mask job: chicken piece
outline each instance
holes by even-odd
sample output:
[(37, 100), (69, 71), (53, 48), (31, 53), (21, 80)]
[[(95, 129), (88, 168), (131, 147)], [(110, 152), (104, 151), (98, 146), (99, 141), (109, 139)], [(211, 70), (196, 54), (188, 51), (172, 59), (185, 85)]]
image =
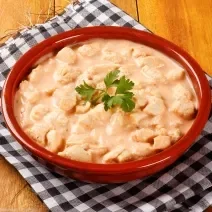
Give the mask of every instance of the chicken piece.
[[(35, 63), (38, 64), (36, 68), (32, 69), (31, 73), (28, 76), (29, 81), (33, 83), (34, 84), (39, 83), (42, 78), (44, 72), (49, 73), (53, 72), (57, 69), (60, 64), (60, 62), (56, 61), (52, 54), (51, 56), (46, 55), (40, 59), (42, 59), (39, 63), (39, 60)], [(48, 58), (51, 57), (53, 58)]]
[(94, 75), (90, 78), (92, 78), (92, 82), (94, 85), (95, 86), (100, 83), (104, 81), (105, 76), (106, 75), (102, 73), (100, 74)]
[(61, 97), (58, 103), (59, 108), (65, 111), (69, 111), (73, 109), (76, 105), (76, 97), (75, 93), (73, 93), (68, 96)]
[(97, 126), (105, 126), (105, 122), (106, 124), (109, 120), (111, 116), (111, 112), (109, 111), (106, 112), (104, 109), (104, 105), (103, 104), (99, 104), (93, 108), (86, 113), (81, 115), (75, 125), (73, 129), (73, 132), (78, 133), (82, 133), (86, 130), (91, 130)]
[(94, 157), (99, 157), (104, 155), (108, 152), (108, 148), (106, 147), (95, 147), (97, 148), (92, 148), (87, 151)]
[(23, 80), (20, 84), (19, 87), (21, 92), (26, 92), (28, 90), (33, 88), (32, 84), (28, 81), (27, 80)]
[(96, 145), (97, 143), (94, 139), (87, 134), (71, 134), (66, 141), (67, 146), (76, 145), (89, 144)]
[(154, 117), (151, 119), (151, 125), (154, 126), (163, 125), (163, 119), (162, 115), (158, 115)]
[(151, 97), (150, 99), (149, 97), (149, 102), (147, 106), (145, 107), (143, 111), (151, 115), (156, 115), (154, 116), (162, 114), (165, 110), (166, 108), (164, 104), (164, 102), (161, 98), (155, 97)]
[(129, 117), (130, 123), (132, 123), (134, 125), (139, 126), (141, 125), (139, 124), (145, 120), (146, 119), (147, 121), (148, 117), (148, 114), (145, 113), (141, 111), (137, 112), (135, 112), (130, 114), (130, 119)]
[(23, 95), (29, 103), (34, 104), (37, 102), (38, 102), (38, 101), (40, 97), (40, 92), (36, 90), (32, 90), (34, 91), (28, 91), (23, 93)]
[(150, 50), (142, 46), (137, 46), (139, 47), (134, 47), (132, 52), (132, 56), (135, 58), (137, 58), (141, 56), (142, 57), (150, 56), (151, 54)]
[(92, 121), (92, 125), (89, 119), (89, 116), (86, 115), (86, 113), (84, 114), (81, 116), (80, 116), (78, 121), (72, 126), (71, 131), (73, 133), (81, 134), (88, 133), (86, 132), (93, 129), (93, 123)]
[[(142, 120), (138, 126), (140, 128), (148, 128), (152, 126), (151, 120), (148, 116), (148, 118)], [(149, 116), (148, 113), (147, 115)]]
[(140, 99), (138, 98), (145, 96), (145, 90), (143, 89), (133, 89), (133, 93), (134, 93), (136, 99)]
[(59, 127), (64, 129), (65, 130), (67, 128), (69, 120), (67, 116), (62, 112), (64, 111), (57, 110), (55, 111), (53, 111), (49, 113), (44, 117), (44, 121), (52, 128), (58, 129), (57, 128)]
[(103, 82), (106, 74), (117, 69), (119, 66), (116, 64), (98, 64), (100, 65), (95, 65), (89, 68), (86, 73), (87, 73), (88, 78), (93, 84), (95, 86), (98, 84)]
[(124, 76), (126, 76), (128, 79), (131, 75), (132, 77), (132, 75), (136, 70), (137, 72), (137, 67), (133, 64), (128, 64), (130, 65), (126, 65), (119, 67), (119, 71), (120, 71), (119, 77)]
[(171, 145), (171, 140), (169, 136), (166, 136), (160, 135), (154, 138), (153, 150), (154, 149), (159, 150), (163, 150), (167, 148)]
[(155, 151), (154, 149), (153, 151), (152, 144), (148, 143), (137, 143), (137, 145), (133, 146), (132, 145), (131, 151), (133, 155), (134, 159), (135, 160), (140, 159), (144, 157), (148, 156), (154, 153)]
[(56, 56), (56, 60), (57, 59), (65, 63), (72, 64), (76, 63), (77, 57), (76, 53), (69, 47), (65, 47), (59, 51)]
[(24, 118), (20, 119), (20, 124), (22, 128), (26, 128), (30, 126), (31, 125), (31, 121), (27, 118), (23, 117)]
[(37, 67), (31, 71), (31, 72), (28, 76), (29, 81), (34, 83), (39, 81), (40, 77), (40, 75), (41, 69), (39, 65), (38, 67)]
[(109, 50), (104, 50), (102, 54), (103, 54), (102, 59), (108, 61), (119, 64), (120, 63), (123, 61), (123, 57), (117, 53)]
[(138, 81), (134, 80), (134, 85), (133, 90), (136, 90), (143, 89), (144, 85), (142, 81), (141, 83), (138, 79)]
[(68, 158), (72, 160), (83, 162), (92, 162), (92, 158), (90, 154), (88, 153), (90, 152), (85, 151), (83, 147), (79, 145), (73, 145), (75, 146), (70, 146), (63, 151), (64, 152), (59, 152), (58, 155)]
[(100, 46), (99, 45), (95, 43), (90, 43), (92, 44), (85, 44), (78, 48), (78, 51), (82, 56), (89, 57), (95, 56), (100, 50)]
[(117, 134), (117, 133), (122, 131), (124, 126), (125, 124), (126, 126), (126, 121), (124, 112), (120, 111), (119, 111), (115, 113), (111, 116), (109, 124), (106, 128), (106, 131), (108, 135), (112, 135)]
[[(160, 128), (156, 127), (155, 132), (154, 130), (155, 134), (155, 135), (160, 136), (158, 135), (164, 136), (168, 134), (167, 129), (163, 127), (158, 127)], [(160, 125), (156, 125), (158, 126)]]
[(178, 80), (182, 80), (185, 76), (185, 70), (183, 69), (176, 69), (169, 71), (166, 76), (167, 80), (171, 81)]
[(40, 96), (40, 92), (35, 88), (33, 86), (29, 81), (25, 80), (21, 82), (19, 86), (20, 89), (19, 90), (21, 97), (23, 97), (22, 100), (26, 100), (28, 102), (32, 104), (36, 104), (34, 103), (38, 102)]
[(121, 49), (120, 52), (121, 55), (126, 58), (130, 58), (133, 50), (131, 47), (126, 48), (128, 47)]
[(133, 160), (134, 158), (133, 154), (127, 150), (125, 150), (120, 154), (119, 154), (117, 158), (120, 163), (127, 162)]
[(104, 106), (103, 104), (100, 104), (96, 105), (93, 109), (89, 111), (90, 115), (94, 118), (92, 119), (101, 120), (105, 125), (105, 122), (109, 120), (111, 116), (111, 112), (110, 111), (106, 111), (104, 110)]
[(82, 85), (80, 84), (84, 84), (84, 81), (87, 82), (85, 83), (93, 87), (94, 86), (95, 86), (94, 82), (92, 81), (90, 76), (89, 75), (87, 71), (85, 72), (84, 72), (80, 75), (78, 76), (75, 82), (75, 85), (76, 87)]
[(152, 140), (155, 136), (155, 134), (153, 130), (146, 128), (141, 128), (141, 129), (134, 131), (131, 136), (133, 141), (140, 142), (151, 142)]
[(78, 69), (71, 68), (71, 67), (67, 65), (62, 65), (64, 66), (61, 66), (57, 69), (56, 70), (54, 74), (54, 76), (53, 76), (55, 81), (60, 83), (63, 84), (67, 84), (75, 81), (77, 78), (81, 73)]
[(150, 95), (155, 96), (159, 98), (161, 98), (161, 94), (159, 90), (156, 86), (148, 86), (145, 90), (146, 93)]
[(21, 127), (25, 129), (32, 125), (33, 123), (33, 121), (29, 119), (29, 117), (31, 110), (33, 106), (31, 104), (27, 103), (26, 102), (23, 106), (22, 108), (21, 106), (20, 113), (20, 119), (19, 117), (20, 125), (23, 126)]
[(177, 84), (173, 89), (172, 96), (173, 94), (173, 99), (176, 100), (191, 100), (192, 98), (192, 94), (189, 90), (189, 89), (184, 87), (183, 85), (179, 84)]
[(71, 134), (66, 141), (66, 147), (77, 145), (79, 145), (83, 147), (86, 151), (89, 149), (93, 148), (97, 148), (98, 144), (94, 139), (89, 137), (89, 135), (88, 135), (84, 133), (85, 134)]
[(88, 112), (91, 106), (91, 103), (89, 102), (82, 102), (82, 104), (76, 106), (76, 113), (79, 114), (85, 113)]
[(154, 82), (165, 82), (165, 78), (163, 74), (159, 69), (155, 68), (149, 68), (148, 66), (145, 66), (141, 69), (141, 73), (148, 79), (149, 79)]
[(37, 104), (39, 105), (34, 106), (31, 111), (30, 115), (30, 119), (34, 121), (37, 121), (43, 119), (43, 118), (49, 111), (48, 107), (42, 104)]
[(46, 144), (46, 135), (49, 130), (49, 127), (47, 125), (41, 124), (36, 124), (34, 125), (26, 131), (29, 136), (39, 144), (43, 146), (47, 145)]
[(102, 132), (97, 129), (93, 128), (95, 129), (92, 129), (91, 133), (90, 131), (90, 138), (92, 138), (94, 140), (100, 142), (98, 141), (102, 140)]
[(181, 117), (187, 120), (189, 120), (193, 118), (194, 118), (196, 110), (194, 104), (191, 100), (186, 100), (187, 99), (183, 100), (175, 100), (172, 105), (171, 107), (171, 111), (175, 112), (177, 114)]
[(118, 156), (124, 151), (124, 147), (120, 146), (118, 146), (106, 154), (104, 156), (102, 160), (104, 163), (109, 163), (116, 162), (118, 160)]
[(64, 142), (62, 138), (56, 130), (50, 130), (47, 134), (46, 136), (47, 140), (47, 149), (52, 152), (56, 153), (60, 151), (63, 147), (64, 146)]
[(176, 142), (178, 140), (182, 137), (182, 133), (179, 128), (173, 128), (175, 129), (171, 129), (168, 133), (168, 134), (171, 138), (172, 143), (173, 142)]
[(58, 62), (53, 56), (53, 52), (51, 56), (49, 54), (49, 57), (52, 57), (48, 59), (42, 63), (42, 61), (38, 67), (40, 68), (39, 72), (40, 70), (40, 74), (38, 71), (38, 75), (39, 79), (35, 81), (38, 81), (40, 78), (41, 71), (42, 73), (43, 71), (48, 73), (49, 72), (54, 72), (58, 67), (61, 63), (61, 61)]
[(181, 126), (183, 123), (181, 119), (179, 117), (178, 119), (176, 115), (175, 117), (170, 120), (169, 122), (169, 126), (172, 127), (176, 128), (177, 127)]
[[(161, 123), (162, 124), (155, 125), (155, 129), (158, 129), (165, 128), (165, 125)], [(153, 126), (153, 125), (152, 124), (152, 126)]]
[(81, 115), (76, 123), (72, 129), (74, 133), (84, 133), (88, 130), (91, 130), (95, 128), (96, 127), (103, 126), (109, 121), (111, 114), (110, 110), (106, 112), (104, 109), (104, 107), (102, 104), (98, 104), (98, 105), (90, 110), (86, 113)]
[[(53, 104), (56, 104), (58, 106), (60, 105), (60, 101), (63, 99), (71, 101), (71, 100), (74, 102), (70, 104), (72, 105), (73, 103), (75, 107), (76, 103), (76, 98), (77, 92), (75, 90), (75, 86), (72, 84), (68, 84), (70, 85), (63, 86), (59, 88), (56, 89), (53, 94), (52, 97)], [(61, 103), (63, 103), (62, 101)]]
[(100, 65), (95, 65), (91, 67), (87, 70), (87, 72), (90, 78), (94, 77), (96, 75), (103, 75), (105, 78), (105, 74), (106, 74), (117, 69), (120, 66), (117, 64), (98, 64)]
[(144, 108), (148, 103), (148, 99), (147, 101), (146, 95), (143, 89), (139, 90), (135, 90), (133, 91), (134, 95), (134, 97), (136, 100), (136, 108)]
[(155, 68), (159, 68), (164, 66), (164, 61), (158, 57), (152, 56), (145, 57), (141, 56), (135, 59), (136, 63), (139, 66), (137, 67), (142, 67), (147, 66), (149, 70), (150, 69)]
[[(86, 143), (82, 143), (84, 144), (80, 144), (80, 145), (84, 150), (89, 152), (89, 154), (91, 154), (88, 150), (90, 149), (90, 144)], [(71, 145), (73, 146), (72, 143)], [(79, 144), (74, 144), (77, 145)], [(92, 156), (93, 155), (91, 155), (91, 156)]]
[(66, 127), (67, 127), (69, 120), (69, 119), (65, 114), (61, 113), (60, 112), (57, 116), (55, 123), (56, 124), (63, 127), (63, 128)]
[(121, 76), (119, 77), (124, 76), (129, 77), (132, 73), (132, 71), (131, 73), (127, 67), (121, 67), (119, 68), (120, 74), (119, 76)]
[(56, 86), (52, 86), (54, 87), (47, 88), (43, 90), (43, 93), (47, 95), (48, 96), (52, 96), (55, 90), (57, 89)]
[[(27, 102), (25, 102), (27, 103), (23, 102), (21, 107), (19, 111), (20, 115), (20, 117), (17, 116), (19, 122), (23, 129), (26, 129), (31, 126), (34, 122), (30, 119), (29, 118), (33, 105)], [(18, 96), (14, 97), (17, 98), (17, 97), (19, 98)], [(15, 100), (16, 101), (17, 101), (17, 99)], [(18, 100), (19, 101), (20, 101), (22, 100)]]
[[(143, 112), (139, 112), (139, 116), (138, 114), (137, 117), (135, 119), (139, 120), (140, 119), (139, 123), (139, 124), (136, 125), (143, 128), (155, 127), (159, 126), (159, 125), (163, 127), (162, 123), (163, 123), (161, 115), (154, 116), (152, 119), (152, 116), (147, 114), (148, 113)], [(139, 117), (141, 117), (141, 120), (140, 118)]]

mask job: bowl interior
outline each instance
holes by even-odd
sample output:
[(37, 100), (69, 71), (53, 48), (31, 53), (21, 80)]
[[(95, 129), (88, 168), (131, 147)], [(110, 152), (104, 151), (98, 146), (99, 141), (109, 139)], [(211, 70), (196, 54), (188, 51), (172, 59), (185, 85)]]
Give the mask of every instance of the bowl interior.
[[(42, 158), (62, 167), (77, 169), (77, 170), (81, 169), (89, 171), (97, 171), (106, 172), (110, 171), (114, 172), (133, 171), (138, 168), (147, 167), (155, 163), (162, 162), (172, 157), (180, 156), (194, 141), (196, 137), (200, 134), (207, 120), (210, 109), (210, 91), (207, 80), (202, 70), (193, 58), (192, 58), (184, 51), (175, 45), (157, 36), (144, 32), (128, 28), (114, 27), (89, 27), (87, 28), (79, 29), (66, 32), (50, 38), (42, 42), (24, 54), (16, 64), (6, 79), (2, 93), (2, 107), (4, 118), (9, 129), (15, 138), (28, 150), (38, 157)], [(14, 96), (20, 82), (27, 76), (38, 59), (47, 54), (58, 50), (67, 45), (79, 43), (93, 38), (122, 39), (129, 40), (146, 45), (158, 50), (176, 61), (183, 66), (189, 75), (193, 84), (199, 103), (199, 109), (195, 120), (188, 133), (172, 146), (157, 154), (144, 159), (123, 164), (89, 164), (70, 160), (59, 156), (44, 149), (29, 138), (23, 131), (17, 122), (13, 110)]]

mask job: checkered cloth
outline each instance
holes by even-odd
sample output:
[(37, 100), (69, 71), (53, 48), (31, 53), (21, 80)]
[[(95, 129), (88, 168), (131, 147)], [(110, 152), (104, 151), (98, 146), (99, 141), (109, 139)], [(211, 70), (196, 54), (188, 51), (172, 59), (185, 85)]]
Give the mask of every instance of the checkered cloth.
[[(212, 204), (212, 141), (212, 117), (211, 115), (203, 131), (193, 146), (176, 162), (173, 165), (157, 174), (142, 180), (138, 180), (122, 184), (90, 184), (81, 182), (66, 178), (51, 172), (44, 168), (27, 153), (21, 147), (10, 134), (5, 125), (2, 116), (0, 116), (0, 154), (15, 167), (26, 180), (51, 211), (60, 212), (66, 211), (81, 212), (83, 211), (92, 212), (100, 211), (105, 212), (117, 211), (122, 212), (136, 211), (134, 212), (169, 211), (188, 211), (197, 212), (202, 211)], [(9, 39), (5, 44), (0, 47), (0, 88), (2, 88), (6, 76), (17, 60), (28, 50), (33, 46), (45, 39), (49, 37), (74, 28), (97, 25), (111, 25), (133, 27), (142, 30), (148, 30), (128, 15), (106, 0), (93, 0), (91, 1), (81, 1), (81, 5), (69, 5), (66, 9), (63, 15), (56, 17), (44, 24), (39, 25), (21, 32), (14, 38)]]

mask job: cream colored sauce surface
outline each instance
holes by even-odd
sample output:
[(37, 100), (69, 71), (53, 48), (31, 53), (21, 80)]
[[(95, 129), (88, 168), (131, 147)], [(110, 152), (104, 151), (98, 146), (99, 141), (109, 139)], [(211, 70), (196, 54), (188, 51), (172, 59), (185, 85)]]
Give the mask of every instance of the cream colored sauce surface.
[[(140, 159), (156, 153), (165, 149), (177, 142), (189, 129), (193, 123), (198, 106), (197, 98), (187, 73), (183, 68), (174, 61), (161, 53), (149, 47), (126, 40), (113, 40), (95, 39), (73, 47), (66, 47), (38, 64), (24, 81), (22, 81), (16, 94), (14, 105), (14, 109), (17, 120), (22, 128), (33, 140), (51, 151), (68, 158), (80, 161), (96, 163), (121, 163)], [(114, 108), (106, 112), (102, 103), (92, 106), (84, 101), (74, 89), (84, 82), (96, 88), (104, 88), (104, 78), (106, 74), (116, 69), (120, 69), (120, 76), (124, 75), (135, 83), (133, 90), (136, 107), (131, 113), (125, 113), (119, 108)]]

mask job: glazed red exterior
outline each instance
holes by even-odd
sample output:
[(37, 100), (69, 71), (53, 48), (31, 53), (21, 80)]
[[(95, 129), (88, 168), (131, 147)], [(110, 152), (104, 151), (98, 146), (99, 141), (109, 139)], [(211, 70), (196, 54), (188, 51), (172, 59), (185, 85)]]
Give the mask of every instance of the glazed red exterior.
[[(92, 182), (117, 183), (133, 180), (151, 175), (161, 170), (174, 162), (178, 158), (192, 145), (196, 138), (201, 132), (204, 126), (207, 121), (210, 110), (210, 89), (206, 78), (202, 70), (195, 60), (184, 51), (175, 45), (164, 39), (149, 33), (133, 29), (120, 27), (105, 27), (91, 27), (73, 30), (59, 34), (44, 41), (34, 47), (22, 56), (12, 69), (7, 78), (2, 91), (2, 111), (8, 128), (16, 140), (37, 160), (49, 169), (66, 176), (84, 181)], [(172, 146), (162, 152), (145, 159), (140, 160), (123, 164), (95, 164), (78, 162), (67, 159), (50, 152), (38, 145), (25, 134), (15, 119), (13, 108), (14, 102), (14, 96), (19, 84), (39, 58), (46, 54), (59, 49), (69, 44), (75, 44), (92, 38), (125, 39), (144, 44), (154, 48), (160, 51), (179, 62), (187, 71), (191, 79), (199, 101), (199, 109), (195, 120), (191, 128), (188, 133)]]

